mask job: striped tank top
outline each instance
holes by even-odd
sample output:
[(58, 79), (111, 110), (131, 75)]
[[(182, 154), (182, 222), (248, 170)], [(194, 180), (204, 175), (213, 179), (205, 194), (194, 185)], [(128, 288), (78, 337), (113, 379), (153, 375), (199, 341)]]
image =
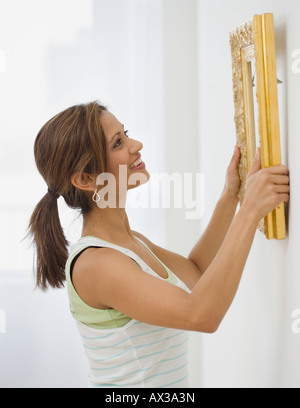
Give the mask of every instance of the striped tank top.
[[(106, 388), (113, 387), (136, 388), (188, 388), (188, 332), (180, 330), (156, 326), (132, 319), (113, 309), (101, 310), (90, 307), (79, 297), (72, 283), (71, 273), (73, 265), (78, 257), (85, 249), (93, 247), (108, 247), (120, 251), (134, 260), (144, 272), (163, 280), (133, 252), (127, 249), (98, 238), (88, 236), (82, 238), (75, 244), (71, 246), (68, 260), (66, 266), (67, 288), (69, 297), (71, 313), (75, 319), (89, 365), (89, 384), (91, 388)], [(143, 241), (137, 238), (163, 266), (168, 274), (168, 282), (188, 291), (186, 285), (173, 274), (156, 256)]]

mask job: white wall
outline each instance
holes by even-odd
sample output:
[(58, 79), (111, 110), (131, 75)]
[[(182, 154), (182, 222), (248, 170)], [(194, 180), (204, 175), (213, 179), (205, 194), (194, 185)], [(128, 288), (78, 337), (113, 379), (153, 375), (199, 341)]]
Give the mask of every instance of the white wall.
[(300, 4), (295, 0), (282, 1), (254, 0), (250, 2), (213, 0), (199, 2), (199, 56), (200, 78), (199, 90), (200, 100), (199, 114), (201, 138), (199, 153), (202, 170), (206, 175), (206, 212), (201, 229), (202, 231), (209, 218), (222, 187), (226, 169), (233, 151), (235, 141), (234, 112), (231, 73), (231, 59), (229, 41), (230, 30), (248, 20), (255, 14), (269, 12), (274, 13), (276, 32), (277, 62), (278, 78), (284, 82), (279, 88), (281, 129), (283, 163), (289, 166), (291, 178), (291, 201), (289, 207), (289, 229), (288, 238), (284, 241), (267, 241), (261, 233), (257, 233), (245, 270), (244, 276), (236, 299), (217, 334), (204, 336), (201, 361), (203, 377), (201, 385), (205, 387), (291, 387), (300, 385), (300, 337), (292, 333), (292, 310), (300, 308), (300, 283), (298, 263), (299, 237), (297, 233), (300, 220), (297, 210), (299, 206), (299, 189), (300, 167), (297, 157), (299, 150), (299, 137), (300, 75), (292, 72), (292, 50), (300, 48), (300, 28), (299, 24)]

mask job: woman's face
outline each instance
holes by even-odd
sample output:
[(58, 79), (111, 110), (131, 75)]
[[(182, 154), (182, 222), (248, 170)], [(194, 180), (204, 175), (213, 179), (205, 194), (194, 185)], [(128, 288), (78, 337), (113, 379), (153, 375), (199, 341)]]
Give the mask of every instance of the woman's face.
[(145, 183), (149, 180), (150, 176), (143, 161), (142, 161), (140, 152), (143, 148), (143, 144), (129, 137), (126, 130), (114, 115), (109, 112), (106, 111), (102, 112), (101, 120), (102, 128), (106, 137), (107, 147), (107, 172), (113, 175), (116, 180), (116, 185), (119, 190), (119, 180), (127, 180), (126, 190), (133, 188)]

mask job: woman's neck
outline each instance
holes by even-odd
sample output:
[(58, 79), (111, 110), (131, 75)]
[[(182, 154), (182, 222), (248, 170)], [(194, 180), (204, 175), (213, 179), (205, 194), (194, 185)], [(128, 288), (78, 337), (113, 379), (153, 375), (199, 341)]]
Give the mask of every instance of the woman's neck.
[(126, 212), (124, 208), (118, 209), (120, 208), (112, 209), (111, 208), (101, 209), (95, 208), (88, 213), (88, 214), (84, 216), (82, 236), (93, 236), (101, 238), (111, 242), (127, 242), (130, 240), (134, 240), (134, 236), (129, 224), (128, 217)]

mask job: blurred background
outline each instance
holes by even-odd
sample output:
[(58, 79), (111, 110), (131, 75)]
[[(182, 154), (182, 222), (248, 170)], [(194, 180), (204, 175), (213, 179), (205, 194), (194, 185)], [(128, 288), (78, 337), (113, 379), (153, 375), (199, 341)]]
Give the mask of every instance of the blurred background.
[[(144, 234), (157, 244), (186, 256), (205, 229), (224, 185), (226, 172), (235, 144), (235, 134), (229, 32), (255, 15), (267, 12), (274, 13), (276, 32), (277, 70), (280, 81), (279, 96), (283, 161), (290, 168), (292, 193), (289, 208), (289, 236), (284, 242), (268, 241), (259, 231), (256, 236), (237, 297), (218, 332), (212, 336), (192, 333), (190, 341), (191, 387), (300, 387), (300, 336), (292, 332), (292, 312), (300, 307), (300, 282), (298, 262), (299, 188), (299, 139), (300, 75), (292, 71), (294, 49), (300, 49), (299, 0), (254, 0), (250, 2), (229, 0), (0, 0), (0, 287), (0, 316), (6, 315), (5, 331), (0, 327), (0, 387), (87, 388), (87, 365), (77, 330), (69, 311), (66, 290), (42, 292), (33, 289), (33, 251), (28, 240), (24, 240), (30, 216), (36, 204), (48, 190), (36, 169), (33, 154), (33, 144), (38, 131), (52, 116), (72, 105), (98, 100), (107, 106), (125, 125), (130, 135), (144, 144), (143, 157), (150, 173), (205, 173), (204, 216), (199, 220), (186, 220), (185, 209), (143, 208), (128, 209), (131, 227)], [(61, 221), (69, 242), (78, 241), (81, 233), (81, 220), (79, 214), (67, 208), (64, 201), (59, 199)], [(152, 184), (141, 187), (141, 193)]]

